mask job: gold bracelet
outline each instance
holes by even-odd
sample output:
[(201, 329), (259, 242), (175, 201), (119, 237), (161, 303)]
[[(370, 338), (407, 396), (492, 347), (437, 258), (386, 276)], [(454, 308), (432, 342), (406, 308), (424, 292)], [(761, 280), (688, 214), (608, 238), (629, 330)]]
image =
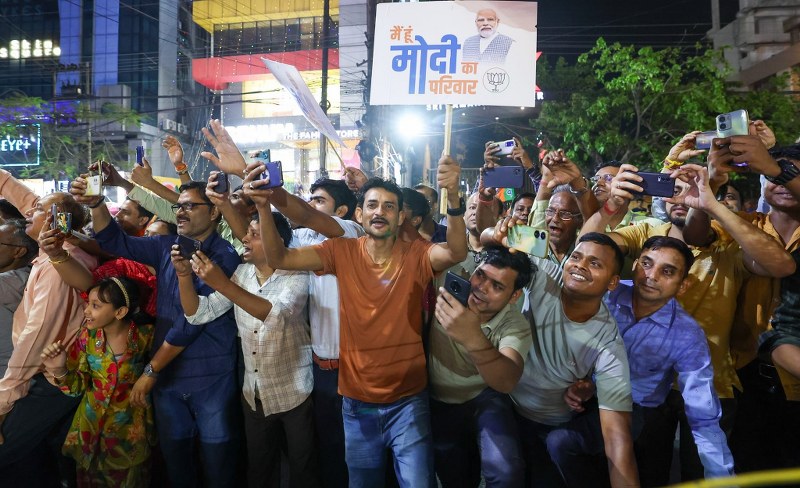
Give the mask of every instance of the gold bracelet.
[(57, 260), (53, 260), (52, 258), (48, 258), (50, 263), (55, 265), (62, 264), (69, 260), (71, 256), (70, 255), (69, 250), (65, 251), (66, 255), (63, 259)]
[(681, 167), (684, 163), (679, 161), (673, 160), (666, 158), (664, 161), (664, 168), (667, 169), (675, 169)]
[(69, 372), (71, 371), (67, 370), (62, 375), (58, 376), (52, 375), (52, 376), (55, 380), (59, 380), (64, 378)]

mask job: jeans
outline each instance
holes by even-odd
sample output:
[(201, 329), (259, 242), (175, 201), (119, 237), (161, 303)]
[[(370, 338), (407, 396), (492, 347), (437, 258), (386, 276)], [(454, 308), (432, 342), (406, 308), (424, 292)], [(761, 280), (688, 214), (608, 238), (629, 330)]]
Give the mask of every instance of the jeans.
[(462, 404), (450, 404), (431, 400), (431, 413), (436, 472), (443, 487), (478, 487), (482, 473), (486, 487), (522, 487), (524, 482), (524, 466), (513, 407), (509, 396), (487, 388), (476, 397)]
[(323, 486), (330, 488), (344, 488), (348, 486), (347, 466), (345, 462), (345, 440), (342, 413), (342, 396), (338, 394), (338, 369), (323, 370), (315, 362), (313, 366), (314, 382), (313, 396), (314, 408), (314, 418), (320, 455), (320, 464)]
[(184, 392), (156, 388), (153, 393), (154, 408), (159, 438), (171, 485), (176, 488), (197, 486), (194, 450), (195, 435), (199, 438), (206, 484), (215, 487), (235, 486), (235, 479), (240, 435), (236, 428), (239, 408), (235, 372), (231, 371), (203, 390)]
[(395, 471), (400, 486), (404, 488), (422, 488), (435, 486), (428, 392), (423, 392), (386, 404), (370, 403), (344, 397), (342, 410), (343, 414), (345, 437), (345, 454), (349, 474), (350, 488), (384, 487), (387, 449), (393, 454)]
[(287, 448), (290, 486), (298, 488), (314, 488), (320, 486), (317, 463), (317, 454), (315, 449), (312, 413), (312, 400), (309, 396), (303, 403), (288, 411), (265, 416), (260, 400), (256, 399), (256, 411), (251, 410), (243, 398), (242, 403), (247, 444), (248, 460), (247, 478), (249, 487), (254, 488), (280, 486), (281, 445), (284, 438)]

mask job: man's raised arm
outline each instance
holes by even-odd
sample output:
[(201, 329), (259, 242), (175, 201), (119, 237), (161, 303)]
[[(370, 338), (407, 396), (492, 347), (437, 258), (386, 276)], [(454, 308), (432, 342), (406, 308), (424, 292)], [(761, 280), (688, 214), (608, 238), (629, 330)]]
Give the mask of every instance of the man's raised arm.
[(466, 259), (468, 251), (466, 229), (463, 217), (465, 209), (464, 204), (458, 195), (461, 168), (451, 157), (443, 157), (439, 162), (437, 173), (437, 182), (439, 187), (448, 189), (448, 209), (459, 209), (460, 214), (452, 216), (448, 210), (447, 223), (446, 243), (440, 243), (433, 246), (430, 252), (430, 262), (434, 272), (442, 271)]

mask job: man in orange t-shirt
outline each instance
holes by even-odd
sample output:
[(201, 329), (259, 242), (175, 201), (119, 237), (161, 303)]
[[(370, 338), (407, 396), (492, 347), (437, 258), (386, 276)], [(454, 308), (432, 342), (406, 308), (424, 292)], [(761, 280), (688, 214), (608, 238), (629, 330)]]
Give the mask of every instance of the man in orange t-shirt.
[(434, 275), (465, 259), (467, 250), (463, 200), (458, 197), (460, 168), (448, 157), (439, 162), (438, 185), (448, 189), (448, 220), (447, 243), (433, 244), (421, 239), (408, 242), (398, 238), (398, 230), (404, 219), (402, 193), (394, 183), (374, 177), (363, 186), (356, 217), (362, 224), (367, 235), (358, 239), (334, 238), (314, 246), (286, 249), (277, 234), (270, 210), (268, 190), (258, 190), (265, 180), (253, 181), (264, 167), (252, 164), (244, 183), (247, 194), (257, 205), (260, 216), (262, 237), (270, 266), (277, 269), (314, 271), (318, 274), (333, 274), (337, 276), (340, 300), (340, 358), (339, 391), (343, 396), (343, 414), (345, 433), (345, 454), (351, 486), (378, 486), (383, 484), (387, 449), (392, 450), (397, 478), (402, 487), (435, 487), (425, 361), (422, 343), (422, 295)]

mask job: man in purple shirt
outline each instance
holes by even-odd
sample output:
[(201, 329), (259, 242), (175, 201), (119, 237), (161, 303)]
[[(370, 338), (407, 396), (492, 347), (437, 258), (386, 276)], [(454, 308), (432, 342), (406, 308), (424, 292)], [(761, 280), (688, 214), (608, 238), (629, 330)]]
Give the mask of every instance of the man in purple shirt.
[[(633, 286), (623, 283), (605, 297), (608, 307), (617, 322), (628, 355), (634, 408), (634, 433), (636, 454), (641, 486), (662, 486), (668, 484), (671, 459), (660, 454), (672, 451), (652, 444), (659, 439), (654, 430), (662, 428), (664, 422), (648, 422), (662, 415), (665, 409), (677, 408), (671, 390), (676, 373), (686, 415), (707, 478), (733, 475), (733, 460), (724, 434), (720, 428), (721, 408), (713, 383), (713, 373), (708, 346), (704, 333), (697, 323), (678, 303), (675, 297), (683, 293), (689, 284), (686, 279), (694, 258), (691, 250), (684, 242), (668, 236), (654, 236), (644, 243), (642, 252), (634, 265)], [(555, 454), (574, 451), (590, 452), (586, 448), (593, 440), (577, 435), (575, 431), (565, 431), (559, 438), (560, 442), (547, 445)], [(582, 411), (585, 387), (576, 385), (564, 397), (574, 410)]]

